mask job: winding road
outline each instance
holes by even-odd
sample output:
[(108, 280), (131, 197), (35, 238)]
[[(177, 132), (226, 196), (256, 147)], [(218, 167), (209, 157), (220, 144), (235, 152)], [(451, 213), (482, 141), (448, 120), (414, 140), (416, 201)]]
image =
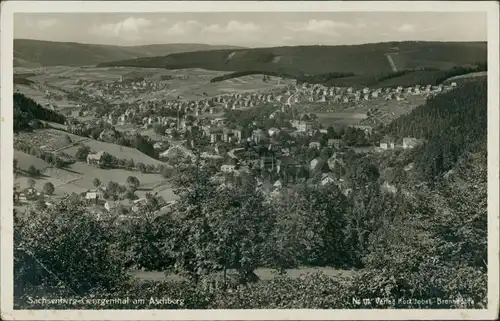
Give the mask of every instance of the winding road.
[(291, 99), (296, 95), (299, 93), (299, 89), (297, 87), (295, 88), (296, 90), (293, 94), (288, 97), (287, 101), (287, 105), (291, 106)]
[(236, 148), (231, 150), (227, 153), (228, 155), (228, 156), (234, 159), (238, 159), (238, 158), (234, 153), (241, 150), (244, 150), (244, 148)]

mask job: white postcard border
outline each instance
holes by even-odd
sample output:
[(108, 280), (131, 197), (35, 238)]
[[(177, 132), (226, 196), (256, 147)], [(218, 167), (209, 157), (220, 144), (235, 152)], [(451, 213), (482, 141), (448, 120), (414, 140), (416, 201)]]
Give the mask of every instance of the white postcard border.
[[(2, 186), (0, 195), (1, 213), (1, 251), (0, 288), (2, 289), (0, 311), (2, 319), (13, 320), (162, 320), (341, 320), (349, 319), (364, 320), (422, 320), (426, 319), (441, 320), (458, 320), (493, 319), (497, 318), (499, 297), (499, 162), (499, 37), (499, 6), (497, 2), (489, 1), (438, 1), (358, 1), (354, 2), (330, 1), (281, 1), (269, 2), (247, 1), (171, 1), (109, 1), (8, 1), (1, 4), (1, 73), (0, 170)], [(480, 310), (307, 310), (102, 310), (13, 310), (13, 221), (12, 217), (13, 149), (12, 95), (13, 91), (13, 13), (18, 12), (48, 12), (52, 13), (63, 12), (141, 12), (246, 12), (325, 12), (329, 11), (400, 12), (428, 11), (447, 12), (487, 12), (488, 20), (488, 219), (488, 309)]]

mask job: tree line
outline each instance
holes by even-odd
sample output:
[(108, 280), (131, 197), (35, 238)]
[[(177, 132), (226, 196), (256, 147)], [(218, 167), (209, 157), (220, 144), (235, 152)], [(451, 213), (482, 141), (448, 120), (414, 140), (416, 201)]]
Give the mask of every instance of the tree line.
[(14, 124), (13, 122), (14, 131), (24, 130), (28, 129), (33, 128), (33, 122), (37, 120), (41, 120), (46, 121), (57, 123), (64, 124), (65, 120), (65, 116), (57, 112), (43, 107), (31, 99), (20, 93), (14, 93), (13, 96), (13, 116)]
[(405, 137), (412, 137), (421, 138), (428, 141), (416, 153), (416, 165), (422, 174), (429, 179), (435, 178), (452, 168), (463, 153), (468, 152), (476, 152), (481, 149), (486, 152), (485, 145), (487, 134), (487, 84), (485, 79), (465, 84), (459, 89), (427, 99), (426, 104), (415, 109), (407, 115), (401, 116), (386, 127), (383, 131), (387, 134), (400, 138)]

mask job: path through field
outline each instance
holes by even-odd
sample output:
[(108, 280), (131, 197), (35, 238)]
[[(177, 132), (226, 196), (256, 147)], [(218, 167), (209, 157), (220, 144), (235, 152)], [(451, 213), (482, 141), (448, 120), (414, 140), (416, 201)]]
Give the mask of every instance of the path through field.
[(390, 54), (386, 54), (387, 59), (389, 63), (390, 64), (393, 71), (393, 72), (397, 72), (398, 71), (396, 66), (393, 60), (391, 55)]
[(91, 140), (91, 138), (83, 138), (83, 139), (73, 142), (67, 145), (53, 151), (54, 152), (59, 152), (70, 148), (71, 147), (81, 144), (85, 142), (87, 142)]

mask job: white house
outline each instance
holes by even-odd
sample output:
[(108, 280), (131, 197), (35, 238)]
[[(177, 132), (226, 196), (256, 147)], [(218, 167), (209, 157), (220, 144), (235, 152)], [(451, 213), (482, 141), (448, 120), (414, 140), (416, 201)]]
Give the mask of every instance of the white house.
[(147, 203), (147, 199), (145, 198), (140, 198), (138, 199), (133, 201), (132, 204), (133, 202), (131, 209), (134, 212), (138, 212), (141, 206), (146, 204)]
[(381, 140), (380, 144), (380, 148), (385, 149), (383, 150), (394, 149), (395, 147), (395, 143), (393, 139), (389, 137), (385, 137)]
[(310, 142), (309, 144), (309, 148), (314, 148), (319, 149), (321, 145), (319, 142)]
[(421, 143), (421, 141), (415, 138), (408, 137), (404, 137), (406, 138), (403, 138), (403, 148), (405, 149), (409, 149), (413, 148), (417, 146)]
[(326, 174), (324, 174), (321, 180), (321, 185), (323, 185), (323, 186), (328, 184), (332, 184), (336, 182), (335, 181), (330, 175)]
[(315, 170), (317, 165), (318, 165), (319, 161), (318, 159), (313, 159), (310, 163), (310, 168), (311, 170)]
[(118, 207), (118, 203), (116, 202), (111, 201), (107, 201), (104, 206), (107, 211), (109, 212)]
[(280, 131), (279, 129), (272, 127), (274, 128), (271, 128), (268, 130), (269, 136), (273, 136), (279, 133)]
[(225, 173), (231, 173), (235, 171), (236, 167), (236, 165), (232, 164), (225, 164), (221, 166), (221, 171)]
[(100, 164), (102, 156), (104, 155), (104, 151), (99, 151), (98, 153), (92, 154), (88, 154), (87, 157), (87, 164), (98, 165)]

